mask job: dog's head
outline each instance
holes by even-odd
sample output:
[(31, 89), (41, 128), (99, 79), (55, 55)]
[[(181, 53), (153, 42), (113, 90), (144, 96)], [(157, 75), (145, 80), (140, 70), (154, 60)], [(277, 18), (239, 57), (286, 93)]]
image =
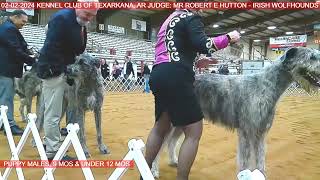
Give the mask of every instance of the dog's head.
[(100, 65), (100, 61), (96, 59), (88, 54), (83, 54), (81, 55), (76, 57), (76, 59), (75, 63), (67, 66), (66, 74), (68, 77), (69, 78), (81, 80), (85, 80), (97, 78), (97, 77), (101, 76), (100, 69), (99, 71)]
[(315, 49), (299, 47), (300, 48), (293, 48), (289, 49), (281, 59), (284, 66), (291, 74), (293, 78), (293, 80), (299, 83), (307, 92), (311, 92), (319, 89), (320, 85), (320, 53), (319, 51)]

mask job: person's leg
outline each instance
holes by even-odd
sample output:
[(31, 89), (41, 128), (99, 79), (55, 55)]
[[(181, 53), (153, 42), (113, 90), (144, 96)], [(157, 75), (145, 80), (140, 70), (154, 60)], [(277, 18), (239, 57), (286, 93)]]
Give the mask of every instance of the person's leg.
[(144, 81), (145, 85), (144, 88), (144, 92), (149, 93), (150, 92), (149, 81), (149, 76), (151, 75), (144, 75)]
[(147, 93), (150, 93), (150, 87), (149, 83), (150, 75), (147, 75), (146, 86), (147, 86), (146, 89)]
[(7, 115), (10, 126), (12, 126), (16, 125), (16, 123), (13, 116), (14, 111), (14, 107), (13, 100), (15, 91), (14, 90), (14, 83), (13, 78), (6, 77), (2, 76), (0, 76), (0, 105), (4, 105), (8, 107)]
[(124, 90), (128, 90), (129, 89), (128, 80), (128, 76), (129, 78), (128, 74), (124, 74), (123, 84), (124, 86)]
[(24, 131), (24, 130), (17, 126), (16, 122), (13, 115), (14, 113), (14, 97), (15, 93), (14, 86), (14, 79), (12, 78), (1, 76), (0, 77), (0, 105), (4, 105), (8, 107), (7, 115), (10, 127), (11, 127), (11, 131), (13, 135), (22, 135)]
[(203, 125), (202, 124), (202, 120), (189, 125), (182, 127), (183, 131), (185, 135), (185, 138), (181, 146), (178, 159), (177, 178), (177, 180), (187, 180), (189, 176), (190, 170), (192, 166), (197, 153), (198, 149), (199, 142), (202, 134)]
[(45, 104), (44, 121), (45, 145), (46, 143), (46, 152), (48, 159), (50, 159), (54, 157), (60, 146), (60, 128), (59, 126), (62, 114), (63, 102), (64, 91), (66, 86), (66, 83), (63, 77), (63, 75), (60, 76), (46, 80), (43, 81), (43, 92)]
[(167, 112), (163, 112), (160, 117), (156, 122), (149, 135), (147, 140), (146, 147), (145, 158), (150, 168), (152, 167), (152, 163), (157, 155), (161, 147), (165, 136), (168, 131), (169, 129), (170, 131), (171, 124), (169, 116)]
[(131, 90), (132, 86), (132, 82), (133, 82), (131, 78), (133, 77), (130, 77), (131, 73), (130, 73), (127, 78), (127, 86), (128, 84), (127, 88), (129, 88), (126, 90)]

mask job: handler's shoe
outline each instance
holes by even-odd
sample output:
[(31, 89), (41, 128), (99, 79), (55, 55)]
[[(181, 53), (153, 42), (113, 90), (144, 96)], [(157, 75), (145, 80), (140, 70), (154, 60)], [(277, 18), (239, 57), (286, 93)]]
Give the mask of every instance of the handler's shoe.
[(66, 128), (61, 128), (60, 131), (61, 136), (67, 136), (68, 134), (68, 132)]
[[(16, 125), (14, 125), (10, 127), (11, 129), (12, 135), (15, 136), (21, 136), (23, 133), (25, 131)], [(6, 133), (4, 130), (4, 134), (6, 137)]]

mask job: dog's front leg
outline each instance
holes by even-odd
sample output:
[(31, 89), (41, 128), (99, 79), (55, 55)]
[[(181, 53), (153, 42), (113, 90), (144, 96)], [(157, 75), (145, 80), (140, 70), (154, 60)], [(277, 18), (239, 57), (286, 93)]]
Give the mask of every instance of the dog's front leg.
[(164, 146), (164, 144), (163, 144), (160, 149), (160, 150), (154, 160), (152, 164), (151, 170), (152, 174), (154, 177), (155, 178), (159, 178), (160, 176), (159, 165), (160, 155)]
[(154, 177), (155, 178), (159, 178), (160, 176), (159, 164), (160, 158), (161, 153), (164, 148), (168, 142), (166, 142), (170, 139), (168, 139), (170, 135), (171, 131), (170, 130), (168, 134), (167, 132), (167, 134), (164, 138), (162, 145), (157, 155), (152, 163), (151, 171)]
[(256, 135), (254, 139), (253, 146), (254, 153), (255, 157), (256, 168), (261, 171), (264, 175), (266, 175), (265, 168), (265, 134), (261, 135)]
[(27, 116), (30, 112), (31, 113), (32, 99), (32, 94), (31, 93), (27, 93), (29, 94), (25, 94), (27, 95), (26, 98), (26, 102)]
[[(155, 178), (159, 178), (160, 176), (159, 164), (160, 158), (161, 153), (164, 147), (165, 148), (168, 144), (169, 151), (170, 165), (174, 158), (173, 156), (177, 156), (176, 155), (174, 151), (176, 151), (171, 149), (174, 148), (175, 148), (177, 139), (176, 136), (180, 136), (179, 132), (180, 132), (179, 130), (175, 130), (178, 128), (171, 127), (170, 131), (168, 131), (168, 132), (164, 138), (164, 140), (162, 145), (157, 155), (152, 164), (151, 172)], [(176, 140), (172, 140), (172, 138), (176, 139)], [(182, 130), (180, 129), (181, 131), (182, 134)], [(173, 137), (174, 136), (176, 137)]]
[(100, 153), (105, 154), (110, 154), (111, 152), (107, 147), (102, 141), (102, 137), (101, 122), (102, 121), (101, 116), (101, 107), (99, 107), (94, 110), (95, 118), (95, 120), (97, 136), (97, 141), (100, 152)]
[[(41, 94), (37, 96), (36, 112), (37, 118), (36, 122), (35, 123), (37, 128), (40, 134), (43, 129), (44, 119), (45, 104), (44, 106), (44, 98), (42, 94), (41, 92)], [(31, 144), (32, 142), (32, 147), (36, 147), (36, 144), (34, 139), (32, 138)]]
[(27, 120), (25, 114), (24, 108), (26, 105), (26, 99), (25, 98), (21, 98), (20, 101), (20, 105), (19, 109), (22, 119), (23, 122), (27, 122)]
[(83, 149), (86, 157), (88, 158), (92, 157), (91, 156), (88, 149), (86, 144), (85, 129), (85, 113), (83, 109), (81, 108), (82, 109), (78, 109), (77, 112), (78, 117), (77, 120), (80, 128), (79, 135), (79, 139)]
[(177, 167), (178, 163), (178, 157), (176, 151), (176, 149), (177, 143), (180, 137), (183, 133), (182, 129), (180, 128), (173, 127), (172, 129), (172, 133), (171, 131), (170, 134), (168, 138), (168, 143), (169, 159), (169, 165), (175, 167)]
[(238, 139), (239, 137), (238, 146), (238, 157), (239, 171), (245, 170), (250, 168), (250, 152), (251, 148), (250, 143), (250, 138), (252, 138), (248, 133), (243, 130), (239, 129), (238, 130)]

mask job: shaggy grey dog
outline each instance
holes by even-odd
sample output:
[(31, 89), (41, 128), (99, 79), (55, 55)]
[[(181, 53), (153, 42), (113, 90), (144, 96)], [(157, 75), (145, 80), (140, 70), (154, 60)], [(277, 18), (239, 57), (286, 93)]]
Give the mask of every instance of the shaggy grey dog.
[[(78, 123), (80, 128), (79, 135), (79, 139), (85, 153), (86, 157), (90, 157), (90, 153), (86, 144), (85, 127), (85, 113), (88, 111), (94, 111), (97, 136), (97, 140), (99, 149), (102, 154), (109, 154), (110, 152), (106, 145), (102, 141), (101, 118), (101, 110), (103, 103), (104, 94), (103, 85), (103, 79), (99, 68), (100, 66), (100, 61), (87, 54), (83, 54), (75, 58), (76, 62), (68, 66), (66, 72), (66, 80), (70, 86), (66, 90), (64, 97), (64, 103), (63, 112), (66, 112), (67, 123)], [(41, 108), (40, 117), (37, 122), (38, 129), (43, 129), (43, 113), (44, 108)]]
[[(37, 96), (37, 105), (36, 103), (37, 109), (37, 116), (39, 111), (40, 105), (40, 99), (42, 88), (42, 83), (41, 79), (37, 76), (36, 71), (36, 69), (37, 63), (34, 63), (29, 71), (24, 72), (23, 76), (20, 78), (15, 78), (15, 89), (16, 95), (17, 93), (20, 98), (20, 105), (19, 110), (23, 121), (26, 122), (26, 118), (25, 109), (27, 112), (27, 114), (31, 113), (32, 101), (33, 97)], [(33, 47), (29, 49), (30, 54), (34, 55), (34, 57), (38, 58), (39, 56), (39, 51), (35, 48)]]
[(101, 110), (103, 103), (104, 96), (103, 83), (103, 78), (99, 69), (100, 65), (100, 61), (87, 54), (82, 55), (78, 56), (76, 62), (68, 66), (66, 74), (68, 78), (73, 80), (74, 84), (68, 88), (65, 96), (67, 104), (67, 109), (73, 111), (75, 115), (66, 121), (73, 122), (78, 122), (81, 130), (79, 135), (82, 146), (87, 157), (91, 157), (90, 156), (86, 143), (85, 132), (85, 112), (89, 110), (94, 112), (96, 128), (97, 136), (97, 140), (99, 149), (102, 154), (109, 154), (110, 152), (108, 148), (104, 145), (102, 141), (101, 120)]
[[(259, 73), (247, 75), (227, 75), (205, 74), (196, 76), (195, 87), (195, 91), (206, 119), (213, 123), (222, 125), (230, 130), (237, 130), (238, 136), (238, 170), (241, 171), (245, 169), (257, 169), (265, 174), (265, 138), (272, 125), (277, 102), (286, 89), (295, 81), (299, 83), (306, 91), (310, 93), (317, 92), (320, 85), (320, 52), (314, 49), (306, 48), (291, 48), (282, 56), (280, 61), (264, 69)], [(173, 127), (167, 140), (169, 146), (170, 164), (177, 165), (177, 157), (175, 153), (176, 142), (182, 133), (181, 129)], [(159, 157), (157, 157), (153, 164), (152, 171), (155, 177), (159, 177), (159, 169), (158, 165)]]
[[(33, 97), (37, 96), (37, 102), (36, 106), (37, 112), (39, 112), (40, 104), (40, 99), (42, 87), (42, 83), (41, 79), (37, 76), (36, 71), (36, 62), (32, 67), (30, 71), (26, 71), (21, 78), (15, 78), (15, 88), (16, 94), (18, 94), (20, 98), (20, 105), (19, 110), (23, 121), (27, 123), (26, 115), (27, 112), (27, 114), (31, 113), (32, 101)], [(25, 109), (26, 110), (26, 114), (25, 111)]]

